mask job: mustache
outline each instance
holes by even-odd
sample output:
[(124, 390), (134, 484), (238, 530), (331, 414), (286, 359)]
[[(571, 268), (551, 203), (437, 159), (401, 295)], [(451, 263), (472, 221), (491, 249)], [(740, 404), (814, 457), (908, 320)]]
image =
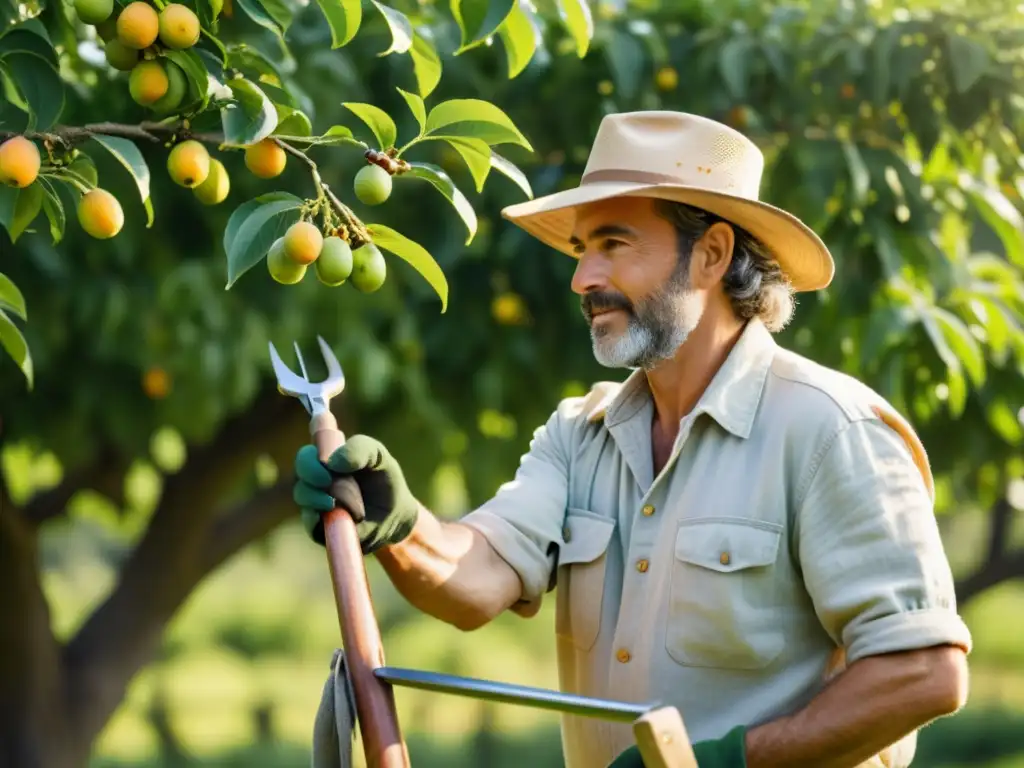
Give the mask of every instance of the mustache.
[(610, 292), (594, 291), (581, 296), (581, 311), (587, 322), (591, 321), (595, 313), (603, 311), (616, 310), (622, 310), (634, 314), (633, 305), (626, 297), (621, 294)]

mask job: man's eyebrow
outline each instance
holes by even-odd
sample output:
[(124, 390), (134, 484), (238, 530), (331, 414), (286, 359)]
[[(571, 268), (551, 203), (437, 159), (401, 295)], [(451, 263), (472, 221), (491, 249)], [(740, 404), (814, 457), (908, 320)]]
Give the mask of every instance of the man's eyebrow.
[[(634, 230), (624, 225), (612, 224), (600, 225), (589, 233), (589, 239), (593, 239), (601, 237), (618, 236), (634, 237), (636, 234)], [(574, 234), (569, 237), (569, 243), (574, 247), (581, 247), (583, 243), (579, 236)]]

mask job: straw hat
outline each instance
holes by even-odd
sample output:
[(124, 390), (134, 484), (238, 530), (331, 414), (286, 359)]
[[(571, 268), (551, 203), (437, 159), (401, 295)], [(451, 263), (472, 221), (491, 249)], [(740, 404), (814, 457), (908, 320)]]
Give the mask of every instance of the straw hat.
[(570, 243), (576, 206), (610, 198), (625, 196), (655, 197), (685, 203), (710, 212), (746, 230), (767, 247), (797, 291), (814, 291), (828, 286), (834, 274), (834, 262), (825, 244), (811, 229), (791, 214), (758, 200), (764, 162), (762, 153), (752, 141), (728, 126), (696, 115), (667, 111), (639, 111), (605, 116), (600, 125), (581, 182), (577, 187), (507, 207), (501, 215), (555, 249), (574, 257)]

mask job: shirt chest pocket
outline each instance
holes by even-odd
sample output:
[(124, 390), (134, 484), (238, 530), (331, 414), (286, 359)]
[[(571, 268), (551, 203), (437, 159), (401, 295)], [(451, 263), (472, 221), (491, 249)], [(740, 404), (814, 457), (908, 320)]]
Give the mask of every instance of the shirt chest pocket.
[(723, 517), (685, 520), (678, 526), (671, 565), (666, 632), (666, 651), (676, 662), (689, 666), (740, 669), (760, 669), (772, 662), (783, 651), (785, 634), (777, 613), (780, 588), (777, 562), (782, 532), (782, 525), (753, 519)]
[(556, 605), (556, 633), (573, 644), (578, 650), (588, 651), (594, 646), (601, 628), (610, 542), (616, 525), (615, 521), (586, 510), (571, 508), (567, 510), (563, 534), (564, 543), (560, 548), (557, 572)]

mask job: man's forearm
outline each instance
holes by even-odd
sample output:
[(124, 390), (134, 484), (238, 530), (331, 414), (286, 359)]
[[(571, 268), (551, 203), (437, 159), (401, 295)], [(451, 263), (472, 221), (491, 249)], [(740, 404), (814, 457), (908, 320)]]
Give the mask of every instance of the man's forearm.
[(442, 521), (421, 505), (414, 531), (403, 542), (378, 550), (376, 556), (398, 591), (413, 605), (420, 610), (464, 630), (471, 630), (483, 625), (517, 601), (521, 595), (522, 585), (515, 571), (497, 555), (487, 541), (474, 529), (456, 522)]
[(840, 675), (805, 708), (795, 714), (749, 729), (746, 739), (747, 768), (853, 768), (916, 729), (941, 716), (952, 713), (961, 706), (966, 695), (966, 667), (961, 649), (944, 647), (927, 650), (873, 657), (858, 661)]

